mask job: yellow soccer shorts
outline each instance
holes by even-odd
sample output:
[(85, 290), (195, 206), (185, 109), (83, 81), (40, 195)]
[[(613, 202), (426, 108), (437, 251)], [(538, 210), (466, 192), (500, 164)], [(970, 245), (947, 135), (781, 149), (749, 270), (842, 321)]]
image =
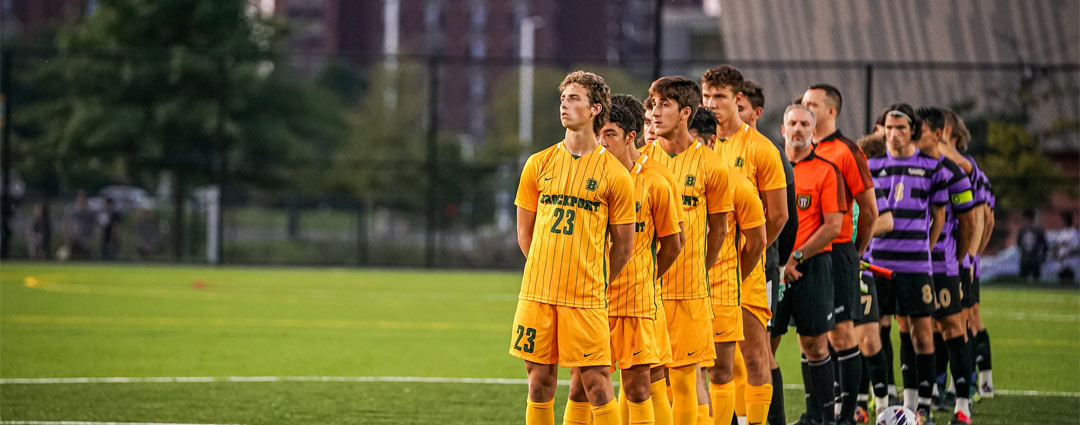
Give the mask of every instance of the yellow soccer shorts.
[(666, 365), (672, 363), (672, 355), (670, 338), (668, 330), (666, 311), (662, 302), (657, 304), (657, 314), (656, 319), (652, 321), (655, 328), (653, 335), (654, 341), (654, 349), (657, 354), (658, 359), (654, 366)]
[(659, 357), (655, 340), (656, 325), (654, 319), (637, 317), (609, 317), (609, 326), (611, 337), (611, 355), (613, 360), (612, 365), (618, 369), (627, 369), (636, 365), (650, 365), (659, 363)]
[(713, 332), (712, 341), (717, 343), (736, 342), (744, 340), (742, 313), (742, 308), (738, 305), (727, 305), (713, 304), (714, 317), (712, 321), (712, 328)]
[(560, 364), (565, 367), (596, 366), (608, 366), (612, 364), (610, 353), (611, 344), (607, 310), (603, 308), (595, 309), (583, 309), (555, 305), (526, 300), (519, 300), (511, 332), (509, 353), (513, 356), (528, 361), (540, 364)]
[(743, 305), (742, 308), (751, 314), (761, 323), (763, 327), (768, 328), (768, 322), (772, 319), (772, 314), (770, 308), (753, 305)]
[(671, 368), (680, 367), (703, 362), (714, 359), (716, 355), (711, 335), (712, 331), (711, 321), (712, 315), (711, 298), (700, 298), (687, 300), (665, 300), (665, 310), (668, 323), (668, 331), (672, 354), (672, 360), (667, 366)]

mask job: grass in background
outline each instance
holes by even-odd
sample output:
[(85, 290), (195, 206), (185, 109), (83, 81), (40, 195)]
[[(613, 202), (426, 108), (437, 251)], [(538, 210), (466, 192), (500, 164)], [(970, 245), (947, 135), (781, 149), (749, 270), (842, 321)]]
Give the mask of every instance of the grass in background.
[[(521, 274), (494, 272), (103, 266), (5, 263), (0, 278), (0, 378), (231, 376), (414, 376), (418, 377), (525, 378), (522, 362), (507, 355), (510, 326)], [(362, 382), (285, 382), (229, 383), (184, 383), (0, 385), (0, 416), (3, 420), (108, 421), (271, 424), (422, 423), (522, 423), (527, 388), (523, 385)], [(983, 289), (984, 318), (992, 336), (997, 389), (1071, 393), (1067, 396), (999, 396), (974, 406), (978, 424), (1080, 423), (1080, 295), (1074, 290), (998, 286)], [(797, 350), (789, 338), (778, 355), (787, 383), (800, 383)], [(802, 410), (801, 390), (786, 391), (787, 417), (793, 422)], [(567, 388), (561, 387), (556, 399), (560, 418)]]

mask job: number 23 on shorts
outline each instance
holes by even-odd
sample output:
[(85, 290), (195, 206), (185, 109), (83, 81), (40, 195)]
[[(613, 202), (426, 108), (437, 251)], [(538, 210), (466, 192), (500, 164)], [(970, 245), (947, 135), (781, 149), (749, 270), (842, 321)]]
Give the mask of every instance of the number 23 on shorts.
[[(517, 336), (513, 348), (516, 350), (528, 353), (533, 353), (535, 346), (536, 329), (532, 328), (526, 328), (521, 325), (517, 325)], [(525, 340), (523, 345), (522, 343), (523, 337)]]

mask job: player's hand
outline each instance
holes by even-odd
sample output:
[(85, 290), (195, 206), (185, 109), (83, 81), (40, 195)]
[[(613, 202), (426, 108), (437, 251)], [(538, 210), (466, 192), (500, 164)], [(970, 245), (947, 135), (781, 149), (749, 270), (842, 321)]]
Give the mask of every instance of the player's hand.
[(785, 278), (785, 282), (794, 282), (801, 278), (803, 274), (796, 269), (797, 263), (789, 261), (785, 268), (784, 272)]

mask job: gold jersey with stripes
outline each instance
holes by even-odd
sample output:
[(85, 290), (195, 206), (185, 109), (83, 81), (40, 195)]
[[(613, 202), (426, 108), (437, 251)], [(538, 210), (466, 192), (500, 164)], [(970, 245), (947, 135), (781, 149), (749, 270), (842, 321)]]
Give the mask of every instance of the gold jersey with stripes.
[[(764, 225), (766, 221), (762, 204), (757, 191), (748, 179), (739, 173), (731, 173), (728, 178), (732, 187), (734, 211), (729, 215), (727, 234), (717, 262), (709, 272), (709, 276), (713, 302), (719, 305), (739, 305), (742, 286), (740, 250), (745, 243), (745, 239), (742, 234), (742, 229), (750, 229)], [(751, 274), (760, 273), (764, 277), (763, 261), (759, 261)]]
[(609, 317), (634, 317), (655, 318), (660, 300), (658, 287), (660, 283), (656, 275), (659, 238), (676, 234), (681, 231), (679, 223), (683, 221), (683, 212), (676, 200), (674, 188), (674, 176), (667, 168), (645, 154), (641, 154), (633, 166), (631, 171), (634, 181), (636, 219), (633, 252), (626, 266), (608, 287)]
[(672, 267), (664, 274), (662, 284), (662, 299), (667, 300), (684, 300), (709, 297), (709, 284), (707, 275), (706, 254), (708, 215), (733, 211), (727, 168), (716, 154), (700, 142), (693, 142), (683, 153), (669, 154), (661, 144), (661, 138), (653, 142), (642, 147), (640, 151), (668, 168), (675, 177), (677, 199), (685, 212), (686, 219), (684, 247)]
[(626, 167), (599, 145), (592, 151), (580, 156), (571, 154), (566, 148), (563, 141), (529, 157), (523, 169), (515, 201), (516, 206), (536, 213), (532, 239), (523, 275), (519, 299), (577, 308), (607, 308), (608, 225), (630, 224), (635, 223), (633, 181)]

